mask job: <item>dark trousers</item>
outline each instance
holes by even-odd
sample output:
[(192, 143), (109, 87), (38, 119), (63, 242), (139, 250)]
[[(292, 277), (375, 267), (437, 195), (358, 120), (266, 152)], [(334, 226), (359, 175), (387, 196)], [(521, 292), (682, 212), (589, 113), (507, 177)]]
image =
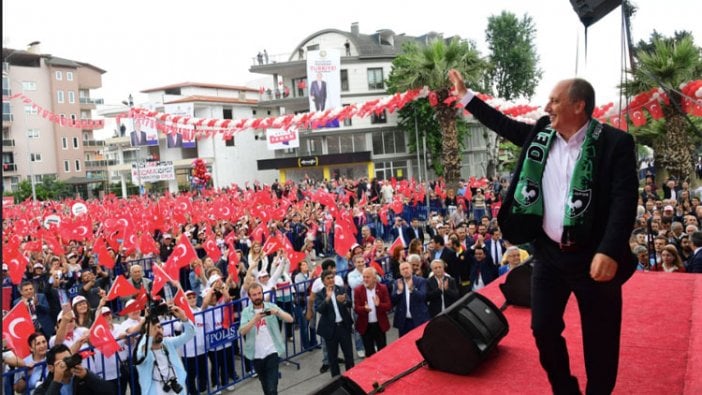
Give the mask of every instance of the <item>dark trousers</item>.
[(377, 351), (379, 351), (385, 347), (387, 343), (386, 339), (386, 335), (381, 329), (378, 323), (376, 322), (374, 323), (368, 323), (365, 333), (361, 335), (363, 342), (366, 357), (369, 357), (375, 353), (377, 346)]
[[(207, 356), (204, 352), (203, 354), (191, 357), (183, 358), (185, 368), (187, 372), (186, 382), (186, 386), (188, 394), (195, 394), (206, 391), (208, 383), (207, 380)], [(197, 388), (196, 385), (196, 378), (197, 380)]]
[(215, 388), (224, 387), (228, 384), (237, 380), (238, 378), (236, 374), (235, 367), (234, 349), (231, 344), (222, 349), (223, 350), (209, 351), (208, 354), (209, 359), (212, 365), (211, 374), (211, 379), (212, 383)]
[(580, 393), (577, 381), (570, 372), (568, 351), (562, 333), (565, 327), (563, 316), (565, 308), (571, 293), (575, 294), (580, 313), (587, 380), (586, 394), (608, 394), (612, 392), (616, 382), (619, 354), (622, 306), (621, 284), (615, 281), (602, 283), (594, 281), (589, 275), (592, 252), (571, 253), (561, 252), (556, 245), (537, 241), (532, 280), (532, 329), (540, 356), (540, 361), (547, 374), (553, 390), (554, 394), (575, 394)]
[(399, 337), (401, 337), (416, 327), (418, 325), (415, 325), (413, 318), (405, 318), (403, 325), (398, 330)]
[(120, 362), (120, 375), (119, 379), (120, 389), (120, 395), (125, 395), (129, 386), (131, 395), (141, 395), (141, 389), (138, 380), (138, 374), (136, 368), (126, 361)]
[(338, 358), (339, 345), (341, 347), (344, 357), (345, 367), (347, 371), (354, 366), (353, 352), (351, 332), (351, 328), (342, 323), (334, 325), (333, 335), (331, 337), (325, 338), (327, 348), (331, 377), (339, 376), (340, 372)]
[(262, 359), (254, 359), (253, 362), (254, 368), (262, 385), (263, 393), (266, 395), (275, 395), (277, 394), (279, 362), (279, 357), (277, 353), (272, 353)]

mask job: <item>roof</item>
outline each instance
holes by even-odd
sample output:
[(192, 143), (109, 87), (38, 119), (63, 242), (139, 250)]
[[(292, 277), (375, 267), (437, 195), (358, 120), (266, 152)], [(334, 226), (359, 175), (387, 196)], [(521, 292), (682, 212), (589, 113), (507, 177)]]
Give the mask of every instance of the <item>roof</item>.
[[(296, 49), (303, 48), (303, 46), (313, 38), (328, 33), (335, 33), (345, 36), (354, 46), (358, 52), (360, 57), (397, 57), (402, 51), (402, 47), (405, 42), (413, 41), (423, 45), (436, 38), (444, 38), (441, 34), (433, 32), (417, 37), (403, 34), (395, 34), (392, 30), (384, 29), (372, 34), (356, 34), (349, 32), (336, 29), (324, 29), (310, 35), (303, 39)], [(381, 37), (392, 36), (395, 45), (381, 44)], [(296, 56), (297, 51), (292, 56)]]
[(166, 102), (163, 104), (175, 104), (180, 103), (199, 102), (218, 103), (241, 104), (246, 104), (250, 105), (257, 104), (259, 100), (249, 99), (243, 99), (231, 97), (210, 96), (196, 95), (188, 96), (171, 101)]
[(146, 89), (141, 91), (141, 93), (147, 93), (171, 89), (186, 87), (193, 87), (210, 88), (219, 89), (236, 90), (243, 91), (258, 92), (258, 90), (256, 89), (244, 86), (228, 85), (208, 83), (190, 82), (183, 82), (159, 87)]
[(44, 58), (46, 64), (54, 66), (77, 68), (82, 67), (90, 68), (102, 74), (106, 73), (106, 70), (104, 70), (88, 63), (78, 61), (60, 57), (56, 57), (49, 54), (37, 54), (23, 50), (17, 50), (9, 48), (3, 48), (3, 61), (10, 59), (10, 63), (13, 64), (26, 61), (29, 61), (33, 59)]

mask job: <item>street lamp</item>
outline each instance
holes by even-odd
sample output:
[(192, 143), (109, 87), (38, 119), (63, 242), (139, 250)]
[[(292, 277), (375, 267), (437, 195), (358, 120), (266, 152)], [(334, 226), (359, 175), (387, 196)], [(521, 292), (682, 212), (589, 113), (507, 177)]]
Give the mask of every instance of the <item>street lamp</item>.
[[(29, 136), (28, 129), (28, 119), (26, 110), (23, 107), (24, 118), (25, 138), (27, 142), (27, 155), (29, 174), (30, 181), (32, 192), (32, 197), (33, 203), (36, 203), (36, 192), (35, 179), (33, 169), (33, 165), (31, 149), (30, 141), (31, 137)], [(9, 61), (18, 51), (13, 51), (10, 55), (5, 58), (3, 58), (3, 62), (9, 65)], [(26, 45), (29, 48), (40, 44), (40, 41), (34, 41)], [(14, 82), (10, 81), (9, 68), (7, 74), (3, 70), (3, 74), (6, 74), (9, 82)]]

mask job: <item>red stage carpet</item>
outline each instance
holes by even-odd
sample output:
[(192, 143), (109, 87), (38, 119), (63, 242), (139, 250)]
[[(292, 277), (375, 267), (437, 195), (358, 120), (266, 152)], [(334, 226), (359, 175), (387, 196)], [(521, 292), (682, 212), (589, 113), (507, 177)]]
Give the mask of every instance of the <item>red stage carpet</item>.
[[(624, 306), (620, 364), (615, 394), (702, 394), (702, 276), (693, 274), (637, 273), (624, 286)], [(509, 307), (504, 313), (510, 325), (508, 335), (501, 340), (494, 353), (469, 376), (455, 375), (432, 370), (424, 367), (387, 387), (385, 394), (430, 394), (447, 393), (452, 394), (549, 394), (550, 388), (546, 376), (539, 364), (537, 351), (530, 331), (530, 309)], [(424, 327), (420, 327), (395, 342), (379, 353), (365, 360), (345, 374), (369, 393), (374, 382), (382, 383), (399, 373), (423, 360), (414, 342), (423, 335)], [(566, 337), (570, 353), (571, 369), (578, 378), (583, 391), (586, 384), (579, 317), (575, 300), (571, 298), (566, 311)], [(496, 283), (504, 280), (504, 276), (481, 292), (500, 307), (505, 300)]]

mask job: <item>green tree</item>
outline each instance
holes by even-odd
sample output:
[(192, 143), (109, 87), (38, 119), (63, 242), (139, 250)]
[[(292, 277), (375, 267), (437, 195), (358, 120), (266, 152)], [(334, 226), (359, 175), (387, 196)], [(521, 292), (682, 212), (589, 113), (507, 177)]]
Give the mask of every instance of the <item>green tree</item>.
[[(48, 178), (36, 183), (35, 184), (36, 199), (41, 201), (48, 200), (58, 200), (66, 198), (71, 195), (70, 187), (62, 181), (55, 180), (51, 178)], [(32, 191), (31, 182), (28, 180), (23, 180), (18, 185), (18, 190), (13, 194), (17, 201), (23, 201), (32, 198)]]
[[(448, 78), (448, 71), (453, 68), (461, 72), (471, 86), (479, 86), (480, 77), (485, 69), (485, 65), (473, 43), (455, 37), (449, 40), (437, 39), (424, 46), (411, 42), (403, 45), (403, 51), (393, 62), (392, 70), (387, 81), (389, 93), (401, 92), (425, 86), (436, 94), (436, 105), (427, 107), (427, 100), (423, 104), (413, 104), (402, 109), (399, 113), (401, 127), (408, 132), (409, 142), (414, 140), (414, 116), (421, 125), (421, 130), (427, 134), (427, 145), (436, 147), (438, 141), (441, 145), (441, 152), (432, 153), (433, 158), (441, 157), (441, 166), (434, 166), (444, 177), (449, 187), (456, 187), (460, 177), (460, 152), (458, 118), (458, 113), (454, 103), (444, 103), (450, 96), (450, 82)], [(409, 145), (416, 148), (418, 141)]]
[[(488, 25), (485, 32), (490, 53), (488, 57), (489, 67), (486, 76), (486, 83), (491, 89), (492, 94), (507, 100), (513, 100), (519, 98), (531, 99), (543, 73), (538, 65), (539, 59), (534, 43), (536, 31), (532, 18), (525, 13), (520, 21), (514, 13), (503, 11), (500, 15), (493, 15), (488, 18)], [(488, 161), (486, 171), (488, 177), (492, 177), (505, 164), (500, 161), (500, 151), (506, 149), (511, 153), (520, 150), (497, 135), (490, 134), (488, 139), (487, 154)]]
[(534, 43), (536, 31), (532, 18), (526, 14), (519, 20), (514, 13), (503, 11), (500, 15), (493, 15), (488, 18), (488, 25), (485, 33), (490, 53), (488, 57), (489, 66), (487, 75), (489, 86), (496, 95), (507, 100), (512, 100), (520, 97), (531, 99), (543, 73), (538, 66), (539, 58)]
[(684, 98), (678, 88), (681, 84), (697, 78), (702, 74), (702, 50), (694, 44), (692, 36), (686, 32), (678, 32), (673, 38), (665, 37), (654, 31), (649, 42), (640, 42), (637, 46), (635, 71), (631, 72), (633, 79), (623, 85), (628, 97), (658, 87), (662, 88), (670, 100), (668, 104), (661, 102), (664, 118), (658, 122), (648, 122), (642, 127), (632, 129), (640, 143), (648, 144), (653, 148), (656, 170), (662, 170), (679, 179), (692, 178), (694, 166), (694, 141), (700, 136), (695, 134), (696, 129), (683, 110), (683, 102)]

